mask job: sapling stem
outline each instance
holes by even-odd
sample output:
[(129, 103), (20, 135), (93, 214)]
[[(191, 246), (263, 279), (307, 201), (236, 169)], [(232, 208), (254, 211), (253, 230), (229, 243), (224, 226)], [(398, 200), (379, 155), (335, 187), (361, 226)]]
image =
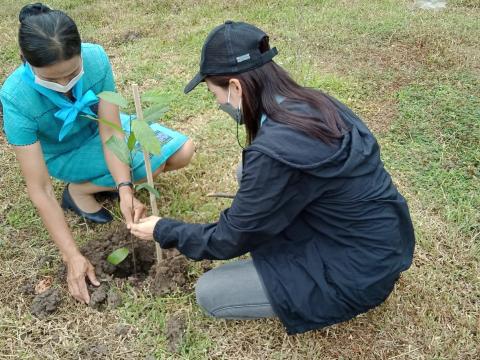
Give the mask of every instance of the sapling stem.
[[(132, 249), (132, 256), (134, 271), (134, 277), (137, 273), (136, 259), (135, 252), (135, 246), (133, 236), (131, 232), (130, 234), (130, 241)], [(131, 179), (132, 183), (134, 181), (133, 164), (133, 156), (131, 151), (129, 152), (130, 166), (129, 165)], [(129, 122), (129, 134), (131, 134), (132, 130), (132, 120), (130, 115)], [(134, 209), (134, 200), (132, 196), (132, 209)], [(134, 189), (131, 190), (134, 191)]]
[[(133, 84), (132, 86), (134, 102), (138, 121), (143, 121), (143, 114), (138, 86), (137, 84)], [(145, 168), (146, 170), (148, 184), (152, 187), (154, 187), (153, 176), (150, 159), (149, 153), (142, 148), (144, 157)], [(152, 215), (157, 216), (159, 215), (155, 195), (149, 191), (150, 197), (150, 203), (152, 211)], [(162, 250), (158, 243), (155, 243), (156, 248), (157, 266), (159, 265), (163, 258)]]

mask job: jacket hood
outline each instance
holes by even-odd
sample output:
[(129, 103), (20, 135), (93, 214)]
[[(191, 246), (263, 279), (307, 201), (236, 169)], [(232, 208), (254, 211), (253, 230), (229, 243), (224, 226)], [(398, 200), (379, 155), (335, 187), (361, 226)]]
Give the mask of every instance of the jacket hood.
[[(379, 146), (373, 135), (359, 117), (343, 104), (336, 100), (332, 99), (336, 105), (340, 115), (349, 128), (341, 139), (332, 144), (328, 144), (288, 125), (279, 123), (267, 116), (253, 142), (245, 151), (255, 150), (263, 153), (285, 164), (321, 178), (344, 177), (353, 177), (365, 175), (375, 170), (379, 163), (373, 159), (379, 157)], [(281, 105), (290, 111), (298, 113), (312, 114), (311, 108), (305, 104), (284, 101)]]

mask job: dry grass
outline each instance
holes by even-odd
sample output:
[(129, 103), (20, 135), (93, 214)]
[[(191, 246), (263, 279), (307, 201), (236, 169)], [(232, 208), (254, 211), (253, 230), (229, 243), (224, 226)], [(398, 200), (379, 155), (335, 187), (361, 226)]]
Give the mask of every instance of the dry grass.
[[(384, 159), (401, 191), (409, 201), (418, 239), (414, 264), (402, 277), (394, 292), (382, 306), (349, 322), (306, 334), (287, 337), (278, 321), (226, 322), (205, 318), (196, 306), (193, 294), (176, 294), (162, 299), (154, 298), (145, 290), (119, 285), (124, 301), (122, 308), (99, 313), (76, 303), (68, 297), (64, 283), (57, 280), (54, 285), (62, 290), (63, 302), (57, 313), (43, 320), (30, 316), (31, 297), (21, 294), (21, 285), (28, 279), (56, 275), (61, 261), (29, 200), (12, 151), (0, 134), (0, 158), (2, 166), (0, 185), (0, 359), (143, 359), (147, 357), (189, 359), (474, 359), (480, 358), (480, 281), (478, 216), (457, 220), (447, 215), (444, 199), (437, 195), (437, 182), (424, 176), (426, 168), (437, 165), (436, 158), (425, 160), (425, 170), (415, 164), (416, 146), (430, 146), (415, 142), (403, 146), (399, 123), (412, 127), (420, 120), (397, 94), (413, 85), (431, 86), (442, 82), (466, 95), (470, 91), (466, 84), (478, 84), (473, 96), (478, 96), (479, 62), (479, 10), (475, 1), (449, 1), (450, 10), (434, 13), (420, 12), (412, 8), (413, 1), (276, 1), (152, 1), (100, 0), (96, 1), (52, 0), (50, 4), (68, 11), (78, 24), (84, 39), (102, 44), (110, 55), (120, 91), (127, 95), (131, 82), (138, 82), (142, 90), (160, 87), (177, 95), (166, 123), (188, 134), (197, 143), (197, 154), (188, 169), (162, 176), (158, 185), (162, 195), (159, 205), (162, 214), (198, 222), (214, 221), (220, 210), (228, 206), (229, 200), (206, 198), (206, 194), (213, 191), (235, 192), (234, 170), (240, 156), (233, 125), (219, 112), (203, 88), (187, 98), (181, 95), (182, 87), (196, 70), (201, 44), (207, 32), (224, 18), (243, 19), (257, 24), (272, 34), (272, 42), (281, 50), (278, 59), (301, 83), (325, 89), (346, 102), (366, 119), (384, 148)], [(0, 82), (19, 64), (16, 45), (17, 15), (21, 1), (0, 0), (1, 59)], [(179, 312), (189, 320), (186, 337), (179, 354), (166, 351), (164, 331), (166, 317)], [(101, 236), (117, 223), (104, 227), (88, 225), (69, 214), (68, 220), (76, 239), (82, 244)], [(478, 184), (478, 163), (468, 160), (473, 172), (472, 178), (458, 178), (455, 185), (462, 191)], [(423, 131), (440, 131), (439, 138), (448, 135), (460, 140), (464, 134), (443, 132), (427, 124)], [(478, 194), (473, 193), (468, 213), (473, 215)], [(192, 264), (192, 277), (199, 273), (199, 266)], [(54, 182), (59, 196), (64, 185)], [(472, 147), (468, 154), (473, 160), (477, 154)], [(120, 334), (119, 326), (128, 326), (124, 335)]]

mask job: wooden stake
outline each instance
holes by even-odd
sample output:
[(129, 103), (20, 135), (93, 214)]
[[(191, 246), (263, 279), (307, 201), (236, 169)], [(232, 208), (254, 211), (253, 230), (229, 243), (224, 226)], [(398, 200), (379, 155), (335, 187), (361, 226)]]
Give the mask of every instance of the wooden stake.
[[(143, 121), (143, 114), (138, 86), (137, 84), (133, 84), (132, 87), (135, 106), (137, 117), (138, 120)], [(154, 188), (153, 176), (150, 159), (149, 153), (142, 148), (143, 152), (148, 184)], [(155, 195), (150, 192), (150, 203), (152, 211), (152, 215), (157, 216), (159, 215), (156, 199)], [(156, 246), (157, 265), (162, 261), (163, 257), (163, 253), (161, 248), (157, 242), (155, 242)]]

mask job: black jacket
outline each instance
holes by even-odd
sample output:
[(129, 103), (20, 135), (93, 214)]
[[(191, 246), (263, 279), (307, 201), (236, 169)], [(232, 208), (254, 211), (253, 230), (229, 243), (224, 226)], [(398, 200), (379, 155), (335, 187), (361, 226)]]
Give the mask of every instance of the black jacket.
[[(221, 213), (218, 222), (210, 224), (191, 224), (169, 219), (161, 219), (155, 227), (154, 236), (163, 248), (177, 247), (180, 252), (193, 259), (229, 259), (250, 252), (257, 270), (262, 278), (275, 311), (290, 334), (303, 332), (349, 319), (382, 303), (390, 293), (400, 273), (410, 267), (414, 249), (414, 233), (406, 201), (398, 192), (380, 160), (379, 147), (374, 137), (360, 119), (344, 105), (337, 103), (342, 118), (351, 128), (336, 145), (329, 145), (292, 128), (269, 119), (264, 122), (256, 138), (244, 152), (243, 174), (238, 192), (230, 208)], [(309, 107), (285, 101), (284, 105), (292, 111), (309, 112)]]

